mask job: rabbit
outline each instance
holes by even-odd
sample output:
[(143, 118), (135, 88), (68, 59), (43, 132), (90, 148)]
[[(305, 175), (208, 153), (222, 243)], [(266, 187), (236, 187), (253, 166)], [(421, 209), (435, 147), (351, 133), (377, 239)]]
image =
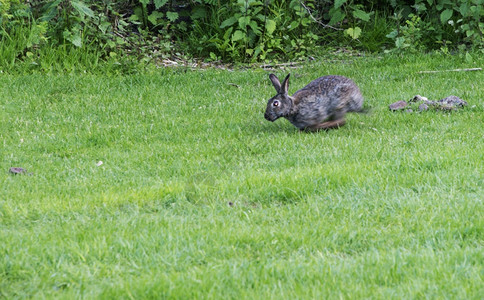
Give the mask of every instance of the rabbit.
[(361, 112), (364, 99), (358, 87), (351, 79), (341, 76), (330, 75), (321, 77), (314, 80), (303, 88), (297, 91), (291, 96), (288, 95), (289, 80), (290, 74), (288, 74), (281, 85), (280, 81), (274, 74), (270, 74), (269, 77), (278, 94), (267, 101), (267, 107), (264, 116), (267, 120), (273, 122), (279, 118), (284, 117), (300, 130), (313, 131), (324, 130), (338, 128), (344, 125), (345, 121), (344, 117), (347, 112)]

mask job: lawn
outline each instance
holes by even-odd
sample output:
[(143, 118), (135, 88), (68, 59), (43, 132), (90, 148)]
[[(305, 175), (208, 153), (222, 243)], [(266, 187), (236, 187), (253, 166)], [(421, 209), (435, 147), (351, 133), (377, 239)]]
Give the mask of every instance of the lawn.
[[(348, 115), (347, 124), (339, 130), (303, 134), (284, 119), (271, 123), (262, 118), (267, 100), (275, 94), (266, 70), (254, 69), (230, 71), (216, 70), (157, 69), (131, 75), (87, 74), (0, 74), (0, 298), (120, 299), (125, 298), (239, 299), (416, 298), (483, 299), (484, 287), (484, 71), (419, 74), (421, 70), (442, 70), (484, 66), (484, 56), (465, 57), (433, 55), (403, 57), (350, 57), (315, 62), (291, 71), (290, 94), (320, 75), (337, 74), (352, 78), (361, 88), (369, 113)], [(396, 101), (409, 99), (417, 94), (436, 100), (455, 94), (470, 104), (460, 111), (390, 112), (387, 106)], [(9, 167), (24, 167), (30, 174), (10, 175)], [(278, 70), (274, 72), (282, 78), (289, 70)]]

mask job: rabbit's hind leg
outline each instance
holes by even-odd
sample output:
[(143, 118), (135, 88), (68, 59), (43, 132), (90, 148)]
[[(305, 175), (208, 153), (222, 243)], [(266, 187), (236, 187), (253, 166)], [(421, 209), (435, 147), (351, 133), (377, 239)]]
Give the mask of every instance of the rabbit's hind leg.
[(307, 127), (306, 130), (311, 131), (327, 130), (334, 129), (338, 129), (338, 128), (343, 126), (346, 122), (345, 119), (338, 119), (336, 120), (328, 121), (315, 125)]
[(326, 130), (331, 129), (336, 129), (345, 125), (346, 122), (345, 119), (336, 119), (338, 120), (327, 121), (317, 125), (320, 129)]

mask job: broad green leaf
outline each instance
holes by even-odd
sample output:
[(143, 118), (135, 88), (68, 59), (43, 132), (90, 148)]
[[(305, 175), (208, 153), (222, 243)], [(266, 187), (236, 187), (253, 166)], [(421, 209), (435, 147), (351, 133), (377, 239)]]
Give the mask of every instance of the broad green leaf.
[(453, 6), (456, 4), (453, 4), (451, 0), (438, 0), (437, 3), (436, 7), (439, 11), (443, 9), (443, 7), (447, 5), (451, 5)]
[(353, 28), (349, 28), (345, 30), (344, 29), (344, 33), (352, 37), (354, 29), (353, 31)]
[(108, 28), (112, 25), (111, 24), (110, 22), (102, 21), (104, 22), (100, 22), (102, 23), (98, 25), (98, 27), (101, 31), (102, 33), (106, 33)]
[(334, 4), (334, 8), (336, 8), (336, 9), (342, 6), (346, 1), (347, 0), (335, 0)]
[(173, 22), (177, 20), (179, 16), (177, 12), (168, 12), (167, 11), (166, 16), (171, 22)]
[(157, 11), (153, 11), (148, 17), (148, 19), (153, 25), (157, 25), (158, 23), (158, 19), (163, 17), (163, 13)]
[(424, 12), (428, 9), (427, 8), (424, 3), (418, 3), (412, 6), (415, 10), (418, 13), (416, 14), (423, 12)]
[(406, 46), (405, 42), (405, 38), (403, 37), (400, 37), (396, 38), (395, 42), (395, 46), (400, 49), (405, 47)]
[(63, 33), (63, 37), (67, 40), (71, 42), (74, 46), (78, 47), (82, 47), (82, 39), (79, 32), (72, 32), (68, 30), (65, 30)]
[(482, 7), (477, 5), (474, 5), (470, 7), (470, 11), (475, 15), (481, 12), (482, 11)]
[(345, 33), (345, 34), (349, 35), (352, 39), (358, 39), (358, 38), (361, 34), (361, 28), (360, 28), (357, 26), (353, 28), (349, 28), (344, 31)]
[(88, 17), (93, 18), (94, 16), (94, 12), (81, 1), (72, 1), (70, 2), (72, 6), (79, 14), (84, 16), (85, 15), (90, 16)]
[(459, 6), (459, 11), (463, 17), (467, 16), (469, 10), (469, 6), (468, 3), (462, 3), (460, 7)]
[(251, 19), (250, 16), (243, 16), (238, 19), (239, 24), (239, 28), (242, 28), (243, 29), (250, 24)]
[(469, 4), (465, 3), (462, 3), (460, 7), (459, 6), (459, 11), (462, 16), (467, 16), (467, 14), (469, 11)]
[(228, 41), (231, 34), (233, 30), (233, 27), (229, 27), (231, 28), (228, 28), (224, 34), (223, 38), (224, 38), (225, 41)]
[(237, 20), (236, 16), (232, 16), (231, 18), (227, 19), (221, 23), (220, 28), (224, 28), (230, 26), (231, 26), (237, 22)]
[[(254, 59), (257, 58), (263, 49), (260, 45), (258, 46), (254, 49), (253, 59), (254, 57)], [(263, 59), (265, 58), (261, 56), (261, 59)]]
[[(42, 10), (44, 11), (44, 12), (40, 18), (41, 21), (49, 21), (54, 18), (57, 14), (57, 8), (61, 1), (62, 0), (58, 0), (50, 2), (49, 2), (43, 6)], [(1, 0), (0, 2), (1, 4)]]
[(290, 30), (292, 30), (298, 27), (299, 23), (296, 21), (292, 21), (289, 27)]
[(340, 22), (344, 19), (345, 15), (341, 10), (337, 9), (335, 10), (331, 9), (330, 12), (331, 20), (330, 18), (329, 25), (333, 25)]
[(447, 9), (443, 11), (440, 16), (441, 21), (444, 25), (452, 16), (453, 12), (453, 10), (449, 9)]
[(396, 30), (394, 30), (385, 36), (388, 38), (395, 39), (397, 37), (398, 33), (398, 31)]
[(142, 7), (139, 6), (137, 7), (133, 10), (134, 14), (135, 15), (137, 16), (139, 21), (143, 23), (145, 22), (145, 19)]
[(245, 37), (245, 33), (239, 30), (237, 30), (233, 33), (232, 37), (232, 41), (238, 41), (244, 38)]
[(259, 26), (258, 26), (257, 22), (252, 20), (249, 24), (249, 25), (252, 30), (256, 35), (260, 35), (261, 31)]
[(353, 16), (356, 18), (366, 22), (370, 20), (370, 14), (365, 12), (365, 11), (359, 9), (355, 9), (353, 12)]
[(267, 20), (266, 24), (266, 28), (267, 32), (269, 35), (273, 33), (275, 31), (276, 27), (276, 22), (272, 20), (268, 19), (270, 20)]
[(134, 22), (139, 21), (139, 18), (137, 14), (132, 14), (128, 19), (129, 21)]
[(353, 38), (356, 39), (360, 36), (362, 32), (361, 28), (356, 26), (354, 29), (354, 31)]
[(158, 9), (164, 5), (169, 1), (167, 0), (154, 0), (155, 8)]

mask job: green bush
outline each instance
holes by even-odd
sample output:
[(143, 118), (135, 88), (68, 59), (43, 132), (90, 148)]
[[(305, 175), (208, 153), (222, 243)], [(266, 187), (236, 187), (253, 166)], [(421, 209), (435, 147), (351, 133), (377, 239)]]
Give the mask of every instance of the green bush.
[(407, 49), (414, 50), (427, 49), (444, 48), (450, 45), (464, 49), (468, 47), (482, 49), (484, 45), (484, 13), (484, 0), (415, 0), (415, 4), (410, 6), (404, 1), (399, 1), (393, 0), (391, 3), (395, 10), (394, 17), (400, 25), (387, 35), (395, 41), (395, 49), (399, 51)]
[[(194, 45), (202, 55), (207, 54), (213, 59), (227, 59), (249, 61), (272, 59), (282, 57), (291, 57), (295, 58), (306, 55), (309, 49), (313, 48), (318, 40), (318, 35), (309, 28), (312, 23), (308, 12), (299, 0), (285, 1), (275, 1), (239, 0), (232, 3), (227, 1), (225, 5), (214, 5), (207, 11), (199, 7), (194, 22), (195, 34), (192, 34), (187, 42)], [(314, 7), (314, 1), (306, 1), (306, 7)], [(206, 31), (207, 26), (210, 30)]]
[(412, 52), (439, 49), (447, 51), (451, 49), (482, 49), (484, 45), (484, 0), (416, 0), (412, 1), (394, 0), (389, 1), (377, 0), (366, 1), (356, 0), (152, 0), (33, 0), (28, 2), (17, 0), (0, 0), (0, 35), (3, 52), (11, 45), (15, 45), (5, 61), (24, 60), (27, 55), (34, 56), (41, 47), (73, 47), (97, 53), (102, 60), (130, 56), (146, 61), (183, 55), (194, 56), (214, 60), (248, 62), (305, 58), (316, 53), (320, 47), (339, 47), (373, 51)]

